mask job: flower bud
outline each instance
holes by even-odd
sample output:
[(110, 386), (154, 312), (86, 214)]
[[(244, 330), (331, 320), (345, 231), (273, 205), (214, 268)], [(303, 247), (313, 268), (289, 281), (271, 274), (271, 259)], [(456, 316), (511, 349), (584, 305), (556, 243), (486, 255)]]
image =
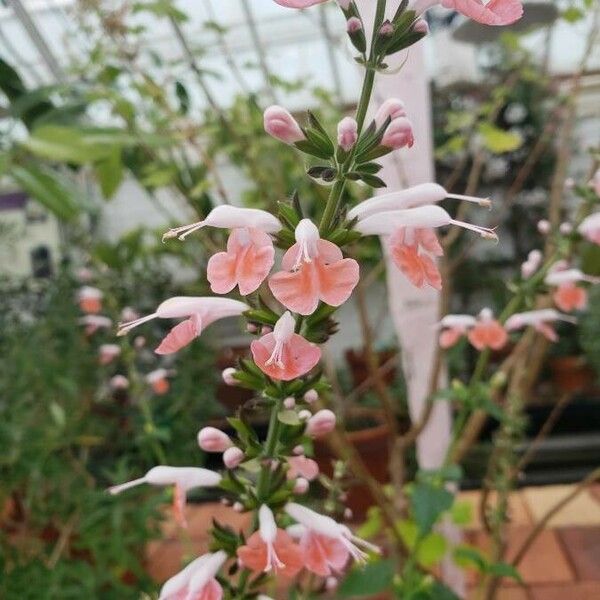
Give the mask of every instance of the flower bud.
[(239, 513), (245, 512), (244, 511), (244, 505), (240, 502), (235, 502), (233, 505), (233, 510)]
[(197, 438), (199, 447), (206, 452), (223, 452), (232, 446), (232, 443), (229, 437), (222, 431), (214, 427), (204, 427), (199, 432)]
[(309, 487), (309, 482), (304, 478), (301, 477), (296, 479), (294, 485), (293, 489), (294, 493), (299, 494), (304, 494), (308, 491)]
[(354, 16), (348, 19), (346, 23), (346, 29), (349, 34), (352, 34), (362, 30), (363, 26), (361, 21), (358, 17)]
[(550, 231), (551, 229), (551, 225), (549, 221), (545, 219), (543, 219), (537, 222), (537, 229), (539, 233), (543, 235), (547, 235)]
[(385, 131), (381, 144), (386, 147), (396, 150), (407, 146), (410, 148), (414, 143), (414, 137), (411, 122), (405, 117), (400, 117), (393, 120)]
[(306, 139), (298, 123), (286, 109), (276, 105), (272, 105), (265, 110), (264, 115), (264, 128), (267, 133), (276, 139), (288, 144), (291, 144)]
[(327, 578), (325, 582), (325, 587), (327, 591), (333, 591), (337, 589), (338, 585), (338, 581), (335, 577), (331, 576)]
[(295, 398), (293, 397), (288, 397), (283, 400), (283, 406), (287, 409), (289, 410), (294, 408), (295, 404)]
[(235, 469), (244, 460), (245, 456), (242, 450), (235, 446), (233, 446), (226, 449), (223, 454), (223, 462), (226, 468), (231, 469)]
[(346, 117), (339, 122), (337, 130), (338, 132), (338, 139), (337, 137), (338, 144), (343, 150), (347, 152), (351, 150), (357, 142), (358, 136), (358, 125), (354, 118)]
[(571, 224), (567, 222), (562, 222), (559, 228), (560, 233), (564, 235), (568, 235), (573, 232), (573, 228)]
[(133, 344), (135, 348), (139, 350), (140, 349), (144, 347), (146, 343), (146, 338), (143, 336), (136, 336), (134, 339)]
[(273, 328), (268, 326), (263, 326), (261, 329), (261, 335), (267, 335), (267, 334), (272, 332), (273, 330)]
[(78, 300), (80, 309), (87, 314), (98, 314), (102, 309), (102, 301), (103, 295), (102, 291), (96, 288), (88, 286), (83, 286), (78, 292)]
[(302, 445), (298, 445), (294, 447), (292, 451), (294, 455), (300, 456), (304, 455), (305, 450), (303, 446)]
[(129, 386), (129, 380), (124, 376), (119, 374), (112, 377), (109, 382), (110, 387), (114, 390), (126, 390)]
[(392, 35), (394, 31), (394, 27), (392, 23), (388, 20), (386, 20), (381, 26), (379, 30), (379, 34), (382, 36), (387, 37)]
[(326, 435), (335, 429), (336, 422), (336, 416), (331, 410), (327, 409), (320, 410), (309, 419), (306, 428), (305, 433), (311, 437), (318, 438)]
[(222, 371), (222, 379), (225, 384), (231, 386), (235, 386), (238, 382), (234, 375), (236, 373), (236, 369), (232, 367), (228, 367)]
[(346, 507), (343, 514), (345, 520), (350, 521), (353, 517), (353, 512), (350, 508)]
[(396, 98), (390, 98), (385, 101), (382, 104), (379, 108), (375, 116), (375, 123), (378, 128), (382, 126), (389, 117), (392, 121), (401, 117), (405, 117), (406, 115), (405, 106), (403, 102)]
[(311, 404), (315, 403), (318, 399), (319, 397), (317, 391), (313, 389), (310, 389), (305, 393), (303, 398), (306, 403)]
[(257, 326), (253, 323), (248, 323), (246, 326), (246, 331), (249, 333), (253, 334), (257, 332), (258, 330)]
[(426, 20), (421, 18), (416, 21), (413, 27), (413, 31), (419, 33), (421, 33), (427, 35), (429, 32), (429, 26)]
[(351, 0), (337, 0), (337, 2), (340, 7), (343, 11), (347, 11), (350, 8)]
[(120, 355), (121, 351), (121, 347), (116, 344), (102, 344), (99, 349), (99, 361), (101, 365), (107, 365), (111, 363), (114, 359)]
[(120, 315), (121, 321), (125, 322), (134, 321), (140, 317), (139, 313), (131, 307), (124, 307), (122, 310)]
[(312, 413), (308, 410), (304, 409), (304, 410), (299, 411), (298, 416), (301, 421), (305, 421), (309, 420), (312, 416)]

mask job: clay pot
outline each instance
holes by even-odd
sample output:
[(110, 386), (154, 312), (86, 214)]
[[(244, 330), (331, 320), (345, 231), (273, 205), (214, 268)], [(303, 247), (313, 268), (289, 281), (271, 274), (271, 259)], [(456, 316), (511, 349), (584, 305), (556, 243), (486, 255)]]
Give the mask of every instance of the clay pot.
[[(347, 419), (348, 423), (363, 423), (365, 428), (348, 431), (346, 435), (348, 440), (361, 457), (370, 474), (379, 482), (383, 484), (389, 481), (388, 467), (391, 438), (390, 428), (386, 421), (384, 412), (376, 409), (357, 408), (350, 411)], [(374, 500), (367, 486), (358, 482), (348, 490), (347, 506), (352, 510), (355, 520), (364, 520), (369, 507), (374, 504)], [(332, 463), (338, 459), (325, 440), (316, 440), (314, 444), (315, 458), (322, 472), (329, 476), (332, 476)]]
[(587, 363), (584, 356), (563, 356), (550, 359), (549, 364), (552, 382), (556, 390), (565, 393), (573, 393), (588, 390), (593, 386), (595, 379), (595, 373)]
[[(351, 349), (345, 350), (345, 357), (352, 376), (353, 387), (358, 387), (368, 379), (370, 374), (365, 351), (362, 349)], [(396, 349), (377, 352), (378, 361), (380, 366), (384, 364), (398, 353)], [(386, 384), (390, 385), (394, 382), (396, 375), (396, 367), (394, 367), (381, 376)]]

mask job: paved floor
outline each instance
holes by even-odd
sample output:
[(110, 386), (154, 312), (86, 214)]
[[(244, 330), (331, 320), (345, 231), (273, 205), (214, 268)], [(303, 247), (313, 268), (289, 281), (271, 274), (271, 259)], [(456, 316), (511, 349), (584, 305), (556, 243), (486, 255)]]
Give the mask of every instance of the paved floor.
[[(519, 569), (526, 585), (504, 584), (498, 596), (498, 600), (600, 600), (600, 484), (583, 493), (554, 517), (547, 528), (537, 539), (521, 563)], [(147, 551), (149, 571), (157, 581), (162, 582), (180, 569), (183, 562), (207, 550), (208, 532), (213, 518), (237, 528), (245, 528), (248, 524), (247, 517), (219, 504), (189, 505), (187, 514), (189, 525), (187, 532), (183, 532), (168, 518), (164, 525), (164, 539), (150, 544)], [(507, 555), (509, 559), (546, 511), (570, 491), (572, 486), (546, 486), (528, 488), (512, 494), (509, 508), (510, 520)], [(477, 517), (479, 492), (463, 492), (460, 499), (473, 505), (473, 520), (467, 528), (466, 540), (485, 550), (489, 542)], [(476, 576), (470, 573), (469, 584), (476, 585)]]

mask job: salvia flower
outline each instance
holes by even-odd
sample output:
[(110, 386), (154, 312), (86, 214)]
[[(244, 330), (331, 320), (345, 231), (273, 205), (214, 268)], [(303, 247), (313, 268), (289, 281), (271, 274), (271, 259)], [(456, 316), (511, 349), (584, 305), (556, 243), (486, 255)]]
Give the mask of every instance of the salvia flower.
[(224, 592), (215, 577), (227, 559), (227, 554), (222, 550), (215, 553), (208, 553), (192, 561), (182, 570), (166, 582), (160, 591), (159, 600), (221, 600)]
[(358, 125), (356, 120), (350, 117), (344, 117), (338, 124), (337, 130), (338, 132), (338, 143), (341, 148), (347, 152), (353, 148), (358, 138)]
[(145, 378), (147, 383), (151, 386), (154, 393), (158, 395), (163, 395), (169, 392), (170, 386), (168, 379), (172, 372), (163, 368), (158, 368), (148, 373)]
[(406, 112), (404, 103), (400, 99), (394, 98), (389, 98), (383, 102), (377, 111), (374, 119), (375, 123), (378, 128), (382, 127), (388, 118), (393, 121), (401, 117), (406, 117)]
[(242, 463), (245, 458), (245, 454), (239, 447), (233, 446), (226, 449), (223, 454), (223, 462), (226, 468), (230, 469), (234, 469)]
[(186, 526), (184, 511), (188, 490), (200, 487), (214, 487), (220, 484), (221, 478), (220, 474), (207, 469), (196, 467), (157, 466), (149, 470), (143, 477), (121, 484), (110, 487), (107, 491), (114, 495), (142, 484), (147, 484), (155, 486), (168, 486), (173, 485), (175, 489), (173, 503), (175, 517), (180, 526)]
[(578, 227), (578, 232), (585, 238), (592, 243), (600, 246), (600, 212), (597, 212), (590, 215), (583, 220)]
[(156, 318), (188, 318), (174, 327), (155, 350), (156, 354), (170, 354), (176, 352), (193, 341), (207, 326), (220, 319), (228, 317), (238, 316), (250, 308), (246, 304), (232, 299), (209, 297), (171, 297), (159, 305), (155, 312), (130, 322), (120, 324), (118, 335), (124, 335), (137, 326)]
[(587, 275), (580, 270), (571, 268), (572, 269), (554, 270), (547, 274), (544, 281), (547, 286), (556, 287), (553, 293), (553, 298), (554, 302), (559, 309), (564, 312), (571, 312), (575, 310), (582, 310), (586, 308), (588, 297), (587, 290), (577, 285), (577, 283), (585, 282), (590, 283), (600, 283), (600, 278)]
[(414, 143), (414, 135), (411, 121), (405, 117), (400, 117), (393, 120), (387, 128), (381, 141), (381, 145), (396, 150), (405, 147), (412, 147)]
[(299, 456), (291, 456), (286, 459), (289, 466), (287, 473), (287, 478), (291, 480), (300, 477), (308, 481), (312, 481), (318, 477), (319, 473), (319, 466), (314, 460), (301, 455)]
[(537, 332), (545, 336), (549, 341), (556, 342), (558, 337), (551, 323), (562, 321), (572, 323), (576, 323), (576, 319), (568, 315), (560, 313), (554, 309), (539, 309), (515, 314), (508, 318), (505, 324), (506, 331), (511, 331), (530, 326), (534, 328)]
[(308, 219), (302, 219), (295, 229), (296, 242), (285, 254), (282, 261), (283, 270), (270, 277), (269, 286), (275, 298), (289, 310), (304, 315), (310, 315), (315, 311), (320, 301), (332, 306), (340, 306), (348, 299), (359, 280), (359, 265), (354, 259), (344, 258), (340, 249), (333, 243), (320, 238), (317, 227)]
[(494, 318), (493, 313), (489, 308), (485, 308), (480, 313), (476, 322), (470, 329), (467, 335), (470, 343), (479, 351), (486, 349), (498, 350), (504, 347), (508, 339), (508, 334), (502, 325)]
[(480, 0), (415, 0), (410, 3), (410, 9), (415, 11), (419, 16), (432, 7), (440, 4), (447, 9), (454, 10), (475, 21), (486, 25), (501, 26), (512, 24), (521, 18), (523, 13), (523, 7), (520, 0), (495, 0), (485, 3)]
[(349, 34), (355, 33), (363, 29), (363, 25), (361, 20), (357, 16), (352, 16), (347, 20), (346, 25), (346, 29)]
[(265, 131), (270, 135), (276, 139), (290, 145), (305, 139), (305, 136), (299, 124), (289, 112), (285, 108), (275, 105), (271, 105), (265, 111), (263, 117)]
[(315, 344), (311, 343), (295, 332), (295, 320), (287, 310), (277, 322), (272, 332), (265, 335), (251, 343), (251, 350), (255, 363), (263, 372), (274, 379), (288, 381), (306, 374), (320, 361), (321, 351)]
[(108, 365), (116, 358), (121, 354), (121, 347), (116, 344), (102, 344), (99, 348), (99, 361), (101, 365)]
[(318, 438), (323, 437), (334, 430), (336, 423), (336, 417), (334, 412), (328, 409), (321, 409), (309, 418), (306, 427), (305, 434), (313, 438)]
[(214, 427), (204, 427), (198, 433), (197, 438), (199, 447), (206, 452), (216, 452), (220, 453), (224, 452), (233, 445), (233, 444), (229, 436), (222, 431)]
[(265, 279), (273, 266), (275, 252), (270, 234), (276, 233), (282, 228), (279, 220), (268, 212), (258, 209), (224, 206), (215, 207), (204, 220), (170, 230), (164, 235), (163, 239), (175, 237), (183, 239), (191, 233), (207, 226), (231, 230), (227, 243), (227, 250), (217, 253), (210, 258), (207, 265), (207, 278), (214, 293), (223, 294), (228, 293), (238, 285), (241, 295), (247, 295), (255, 291)]
[(302, 9), (326, 2), (327, 0), (275, 0), (276, 3), (287, 8)]
[[(297, 522), (315, 535), (320, 536), (321, 540), (325, 538), (338, 542), (347, 552), (344, 564), (349, 554), (355, 561), (363, 562), (367, 559), (367, 555), (363, 548), (369, 551), (379, 553), (380, 549), (376, 546), (355, 536), (347, 526), (338, 523), (330, 517), (318, 513), (304, 506), (294, 503), (288, 503), (285, 507), (284, 511)], [(334, 569), (343, 568), (340, 546), (334, 545), (330, 558), (336, 557)], [(319, 567), (323, 567), (323, 559), (321, 559)], [(311, 559), (307, 555), (306, 562)], [(326, 561), (332, 566), (330, 561)]]
[(285, 531), (277, 527), (272, 511), (268, 506), (262, 505), (259, 510), (259, 529), (248, 538), (246, 545), (240, 547), (237, 551), (238, 558), (245, 567), (256, 573), (270, 572), (272, 571), (287, 578), (293, 578), (304, 566), (302, 553), (300, 548)]
[(90, 314), (98, 314), (102, 309), (102, 304), (103, 292), (97, 288), (89, 286), (84, 286), (78, 290), (78, 301), (80, 309), (85, 313)]

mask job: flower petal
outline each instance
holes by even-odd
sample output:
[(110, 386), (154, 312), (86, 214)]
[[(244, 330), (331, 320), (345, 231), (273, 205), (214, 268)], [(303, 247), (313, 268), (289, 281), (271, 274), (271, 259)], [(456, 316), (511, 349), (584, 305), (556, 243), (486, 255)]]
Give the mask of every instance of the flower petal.
[(319, 295), (321, 300), (327, 304), (333, 306), (339, 306), (347, 300), (356, 286), (359, 280), (359, 264), (353, 259), (346, 258), (329, 265), (324, 265), (320, 264), (320, 258), (317, 267), (319, 282)]
[(497, 26), (508, 25), (520, 19), (523, 13), (523, 7), (520, 0), (491, 0), (488, 4), (483, 4), (481, 0), (443, 0), (442, 4), (445, 8), (449, 8), (455, 10), (468, 17), (482, 24)]
[(190, 343), (201, 334), (202, 328), (202, 323), (199, 315), (192, 315), (190, 318), (172, 328), (155, 350), (155, 353), (162, 355), (171, 354), (176, 352)]
[(303, 263), (299, 270), (293, 272), (289, 271), (281, 271), (273, 275), (269, 280), (268, 285), (275, 298), (289, 310), (302, 315), (311, 315), (316, 309), (319, 302), (319, 279), (315, 266), (315, 262)]

